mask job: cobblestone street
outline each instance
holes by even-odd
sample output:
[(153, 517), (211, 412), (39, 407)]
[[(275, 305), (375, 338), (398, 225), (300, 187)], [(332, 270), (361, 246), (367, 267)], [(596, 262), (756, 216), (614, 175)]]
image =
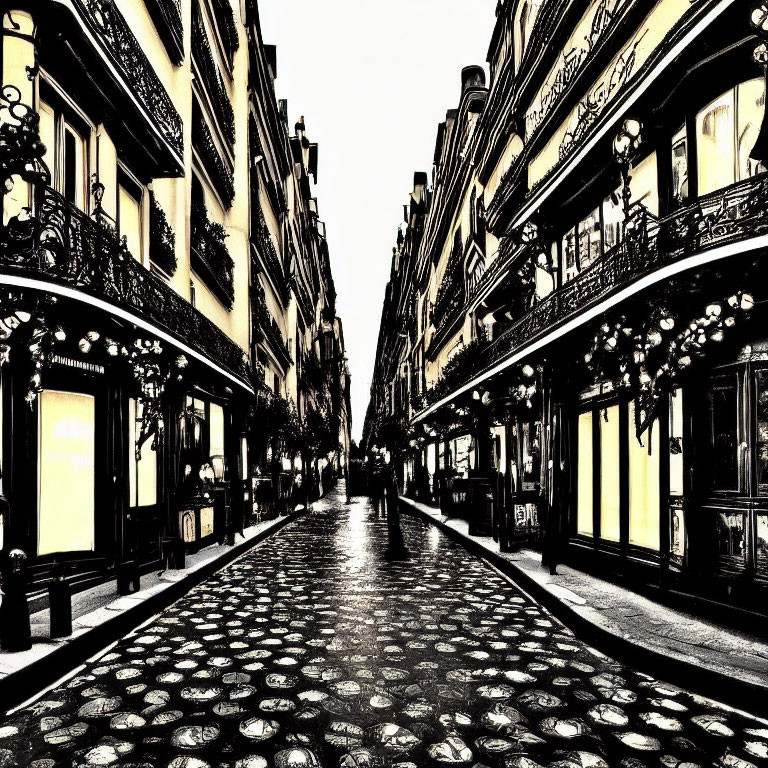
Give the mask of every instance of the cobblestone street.
[(505, 579), (432, 528), (404, 516), (402, 524), (411, 559), (401, 563), (386, 562), (387, 525), (362, 498), (347, 506), (338, 493), (196, 589), (57, 688), (0, 722), (0, 766), (40, 768), (107, 765), (183, 768), (285, 768), (296, 766), (384, 766), (470, 765), (566, 768), (760, 766), (768, 762), (768, 727), (612, 661), (588, 647)]

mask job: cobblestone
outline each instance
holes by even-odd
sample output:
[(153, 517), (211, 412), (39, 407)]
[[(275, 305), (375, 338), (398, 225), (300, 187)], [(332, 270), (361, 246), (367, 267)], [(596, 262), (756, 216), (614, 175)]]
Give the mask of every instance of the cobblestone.
[(334, 495), (313, 514), (294, 523), (210, 579), (64, 683), (0, 722), (0, 768), (95, 766), (191, 768), (398, 767), (450, 765), (516, 768), (631, 768), (760, 767), (768, 762), (768, 726), (607, 658), (586, 645), (506, 579), (432, 528), (405, 517), (402, 524), (411, 559), (400, 563), (386, 562), (387, 524), (361, 499), (348, 506)]

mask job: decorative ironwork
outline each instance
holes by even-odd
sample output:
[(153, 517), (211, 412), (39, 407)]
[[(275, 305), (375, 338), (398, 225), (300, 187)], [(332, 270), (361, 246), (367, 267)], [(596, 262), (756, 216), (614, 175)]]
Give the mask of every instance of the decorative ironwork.
[(243, 350), (223, 332), (162, 280), (139, 264), (129, 253), (124, 242), (104, 219), (92, 219), (67, 201), (57, 192), (43, 185), (36, 187), (35, 216), (13, 217), (0, 232), (0, 268), (7, 273), (32, 274), (50, 282), (74, 287), (83, 293), (104, 299), (125, 310), (138, 314), (194, 349), (224, 369), (246, 381), (248, 377), (248, 364)]
[(660, 220), (655, 218), (640, 204), (633, 205), (624, 240), (574, 279), (541, 301), (496, 339), (489, 347), (486, 361), (489, 365), (527, 344), (626, 285), (666, 265), (680, 260), (700, 251), (768, 232), (768, 179), (761, 175), (700, 199), (695, 203)]
[(171, 60), (177, 67), (184, 61), (184, 33), (180, 0), (147, 0), (146, 4), (155, 25)]
[(293, 361), (287, 344), (284, 340), (276, 321), (267, 308), (265, 293), (261, 283), (256, 277), (251, 288), (252, 319), (255, 327), (262, 333), (265, 340), (274, 353), (279, 357), (284, 364), (288, 365)]
[(204, 27), (199, 6), (195, 6), (192, 29), (192, 52), (214, 112), (223, 134), (230, 146), (234, 147), (235, 133), (234, 113), (220, 71), (213, 58), (207, 34)]
[(239, 41), (235, 19), (229, 0), (212, 0), (212, 7), (216, 20), (217, 25), (221, 36), (228, 67), (231, 72), (233, 65), (234, 55), (239, 47)]
[(234, 301), (234, 263), (225, 244), (227, 234), (222, 225), (211, 220), (204, 205), (197, 205), (192, 207), (190, 219), (190, 252), (192, 266), (195, 270), (228, 309), (232, 308)]
[(262, 258), (269, 277), (277, 287), (281, 298), (284, 304), (288, 303), (290, 287), (267, 225), (260, 204), (254, 204), (252, 208), (251, 241)]
[(231, 207), (235, 195), (233, 173), (231, 168), (222, 158), (217, 148), (210, 130), (199, 109), (195, 108), (193, 112), (193, 128), (192, 135), (193, 143), (222, 201), (227, 208)]
[(17, 176), (30, 183), (41, 182), (46, 184), (51, 176), (42, 159), (46, 152), (46, 146), (40, 141), (39, 130), (39, 115), (27, 105), (21, 102), (21, 93), (17, 87), (12, 85), (4, 85), (0, 94), (0, 114), (3, 118), (0, 128), (0, 176), (7, 187), (13, 176)]
[(154, 69), (144, 53), (141, 46), (114, 2), (110, 0), (73, 0), (103, 44), (106, 52), (123, 75), (126, 82), (138, 97), (150, 118), (154, 119), (165, 139), (180, 156), (183, 150), (182, 121), (169, 96), (156, 74)]
[(432, 322), (438, 330), (442, 329), (448, 318), (453, 318), (457, 310), (464, 306), (465, 300), (465, 290), (463, 254), (463, 248), (459, 232), (456, 232), (459, 236), (455, 239), (452, 251), (449, 258), (449, 263), (438, 290), (432, 316)]
[(150, 260), (169, 275), (173, 275), (177, 267), (177, 262), (175, 248), (175, 234), (169, 223), (163, 210), (157, 201), (154, 193), (150, 192)]

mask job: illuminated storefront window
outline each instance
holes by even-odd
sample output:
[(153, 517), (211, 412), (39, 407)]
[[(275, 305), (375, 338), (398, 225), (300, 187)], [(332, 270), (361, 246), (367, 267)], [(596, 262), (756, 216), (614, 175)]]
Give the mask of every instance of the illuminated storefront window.
[(578, 498), (577, 507), (577, 532), (581, 534), (591, 536), (593, 532), (593, 416), (591, 411), (579, 414), (578, 423), (578, 465), (577, 494)]
[(141, 447), (140, 460), (136, 455), (136, 447), (142, 425), (138, 418), (141, 405), (134, 399), (129, 399), (129, 406), (129, 454), (128, 458), (129, 466), (129, 487), (130, 507), (155, 505), (157, 501), (157, 452), (152, 449), (152, 437), (145, 441)]
[(94, 500), (95, 478), (95, 401), (92, 395), (46, 390), (39, 395), (39, 470), (38, 493), (38, 555), (74, 551), (93, 551), (95, 546), (95, 504)]
[(634, 432), (635, 404), (630, 402), (629, 412), (629, 540), (631, 544), (652, 549), (658, 550), (660, 541), (660, 462), (659, 431), (657, 423), (643, 437), (643, 445), (636, 438)]
[(619, 406), (614, 405), (601, 412), (600, 423), (600, 440), (601, 452), (600, 475), (601, 509), (601, 519), (600, 534), (603, 539), (619, 542), (620, 538), (620, 489), (621, 481), (620, 454), (620, 429)]

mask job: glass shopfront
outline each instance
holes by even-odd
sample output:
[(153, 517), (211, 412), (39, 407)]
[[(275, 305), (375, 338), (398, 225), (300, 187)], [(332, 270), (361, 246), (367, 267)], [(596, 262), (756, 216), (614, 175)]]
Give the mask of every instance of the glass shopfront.
[(39, 449), (38, 493), (38, 556), (62, 552), (89, 552), (95, 549), (95, 398), (91, 395), (50, 390), (44, 390), (39, 397), (38, 443)]

